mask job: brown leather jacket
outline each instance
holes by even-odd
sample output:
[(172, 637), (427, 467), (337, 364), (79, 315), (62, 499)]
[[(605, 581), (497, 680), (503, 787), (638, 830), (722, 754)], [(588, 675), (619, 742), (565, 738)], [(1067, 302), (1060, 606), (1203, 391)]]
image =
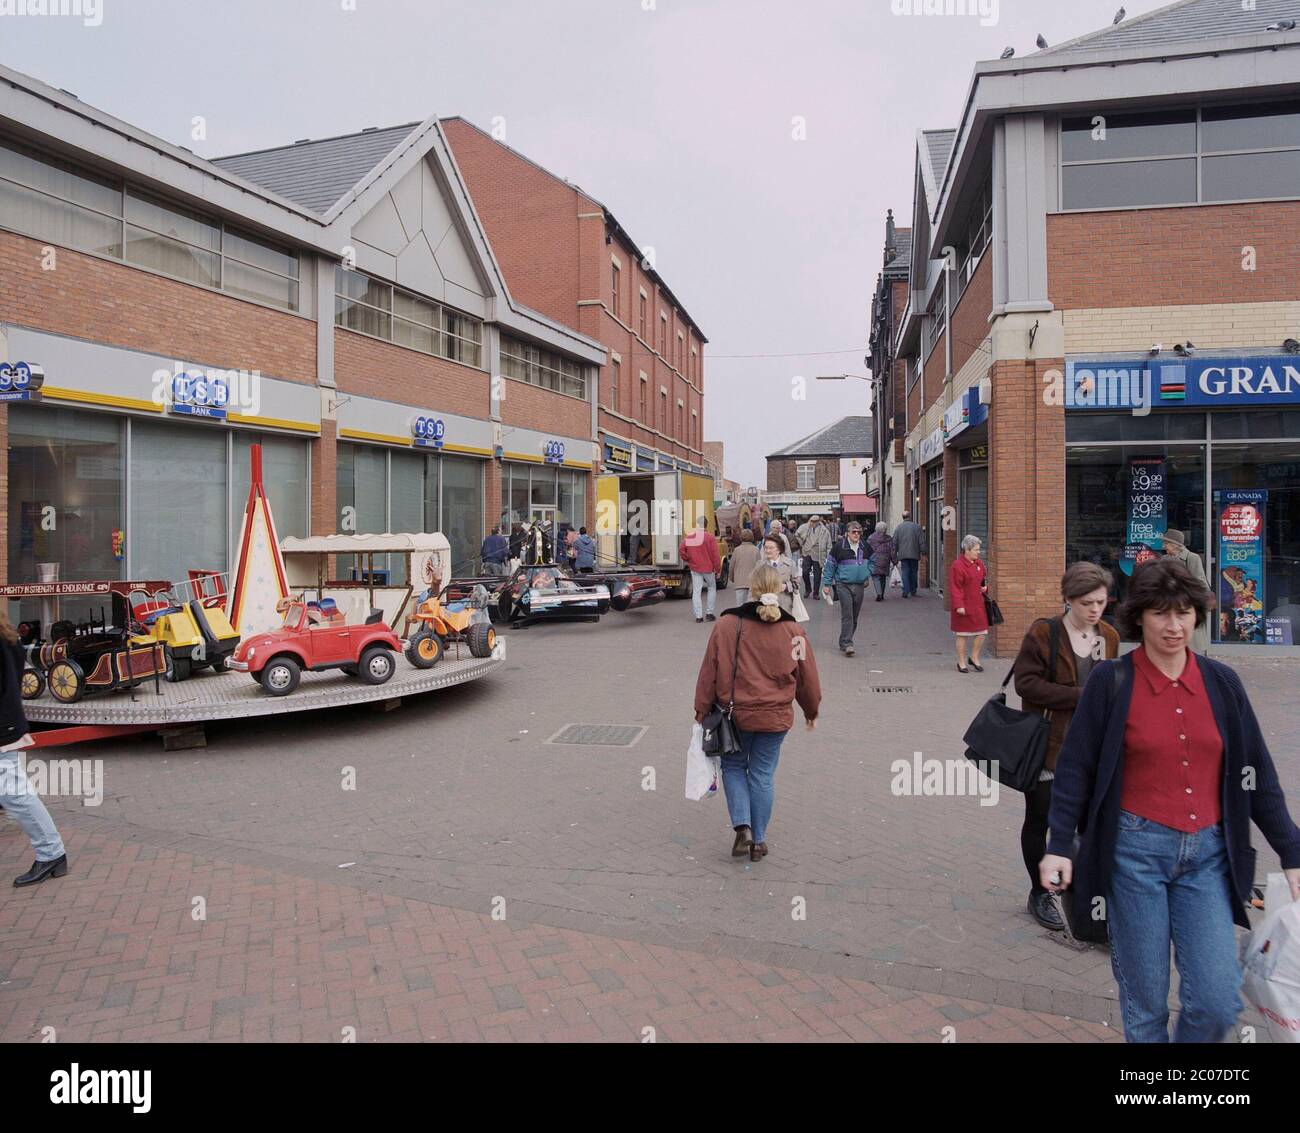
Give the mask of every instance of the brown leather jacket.
[[(1061, 622), (1056, 668), (1053, 674), (1046, 673), (1050, 657), (1050, 628), (1048, 619), (1041, 619), (1032, 624), (1025, 636), (1013, 667), (1015, 690), (1020, 695), (1024, 711), (1039, 713), (1050, 710), (1050, 727), (1045, 768), (1053, 771), (1075, 708), (1083, 691), (1078, 684), (1074, 652), (1062, 617)], [(1103, 621), (1097, 624), (1105, 649), (1104, 659), (1113, 659), (1118, 655), (1119, 635), (1113, 627)]]
[[(819, 679), (812, 648), (802, 626), (785, 610), (777, 622), (763, 622), (756, 614), (757, 604), (752, 602), (722, 612), (713, 631), (699, 672), (695, 696), (695, 719), (700, 723), (716, 703), (726, 705), (732, 698), (732, 673), (735, 666), (735, 721), (744, 731), (781, 732), (790, 730), (794, 724), (793, 702), (797, 700), (807, 720), (816, 719), (821, 698)], [(740, 638), (739, 657), (736, 651), (738, 634)]]

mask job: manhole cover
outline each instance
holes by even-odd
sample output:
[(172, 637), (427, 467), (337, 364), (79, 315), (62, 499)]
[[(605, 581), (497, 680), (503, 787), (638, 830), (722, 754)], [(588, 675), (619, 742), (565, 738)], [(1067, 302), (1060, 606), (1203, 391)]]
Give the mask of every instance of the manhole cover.
[(605, 746), (619, 746), (626, 747), (634, 745), (646, 730), (646, 726), (571, 724), (566, 726), (550, 738), (547, 742), (553, 744)]
[(881, 686), (871, 686), (871, 692), (881, 694), (904, 694), (902, 695), (914, 694), (914, 686), (893, 686), (883, 685)]

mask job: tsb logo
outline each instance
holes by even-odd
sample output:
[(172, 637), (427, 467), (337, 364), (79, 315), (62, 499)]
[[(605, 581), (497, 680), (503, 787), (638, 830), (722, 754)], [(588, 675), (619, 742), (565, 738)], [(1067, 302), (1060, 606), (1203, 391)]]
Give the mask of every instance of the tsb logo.
[(0, 363), (0, 400), (27, 400), (43, 386), (44, 373), (41, 367), (22, 361), (12, 363)]
[(563, 441), (547, 440), (544, 446), (544, 458), (547, 462), (558, 463), (562, 463), (565, 458), (565, 445)]
[(443, 447), (445, 432), (445, 426), (443, 420), (429, 417), (421, 416), (412, 420), (412, 431), (414, 443), (421, 446), (439, 448)]

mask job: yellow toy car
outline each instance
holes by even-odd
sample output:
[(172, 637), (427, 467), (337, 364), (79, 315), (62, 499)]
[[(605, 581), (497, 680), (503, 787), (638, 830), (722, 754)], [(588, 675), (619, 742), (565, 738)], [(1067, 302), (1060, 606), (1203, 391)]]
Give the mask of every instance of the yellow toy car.
[(144, 590), (132, 591), (128, 598), (132, 622), (130, 632), (146, 636), (162, 646), (166, 664), (166, 679), (174, 682), (186, 679), (196, 670), (210, 668), (215, 672), (224, 672), (241, 638), (219, 606), (206, 606), (197, 598), (184, 602), (176, 601), (171, 593), (161, 590), (151, 597)]
[(411, 664), (419, 668), (430, 668), (443, 658), (447, 644), (466, 643), (473, 657), (480, 658), (490, 657), (496, 644), (496, 630), (490, 623), (484, 600), (475, 598), (443, 604), (442, 595), (435, 590), (419, 603), (414, 613), (407, 617), (405, 626), (407, 641), (405, 655)]

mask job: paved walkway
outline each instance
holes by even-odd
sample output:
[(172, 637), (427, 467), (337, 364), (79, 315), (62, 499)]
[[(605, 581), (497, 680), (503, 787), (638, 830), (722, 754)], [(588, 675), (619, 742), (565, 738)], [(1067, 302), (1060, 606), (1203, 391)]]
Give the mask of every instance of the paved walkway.
[[(714, 1038), (957, 1041), (1012, 1039), (1117, 1040), (1114, 987), (1105, 951), (1071, 952), (1024, 913), (1027, 880), (1017, 854), (1021, 799), (1004, 792), (996, 807), (965, 797), (898, 797), (889, 791), (894, 759), (960, 757), (959, 735), (1008, 664), (994, 661), (982, 677), (956, 674), (938, 600), (867, 602), (854, 660), (836, 654), (834, 612), (814, 603), (811, 631), (827, 695), (817, 732), (792, 731), (783, 752), (768, 860), (734, 862), (723, 800), (686, 803), (680, 791), (692, 685), (707, 632), (680, 602), (606, 618), (600, 626), (544, 626), (511, 634), (509, 663), (490, 679), (379, 714), (356, 708), (213, 727), (208, 750), (166, 754), (152, 737), (66, 751), (105, 760), (106, 799), (99, 808), (52, 800), (74, 864), (67, 878), (6, 896), (0, 906), (0, 1040), (35, 1041), (49, 1025), (60, 1039), (340, 1039), (353, 1026), (359, 1039), (536, 1038), (641, 1040), (650, 1027), (659, 1041)], [(1242, 663), (1295, 806), (1300, 778), (1294, 714), (1285, 708), (1294, 662)], [(573, 722), (645, 726), (632, 748), (559, 746), (545, 741)], [(31, 856), (19, 831), (0, 824), (0, 860), (16, 874)], [(1261, 842), (1261, 875), (1277, 863)], [(204, 898), (206, 920), (193, 920), (195, 898)]]

